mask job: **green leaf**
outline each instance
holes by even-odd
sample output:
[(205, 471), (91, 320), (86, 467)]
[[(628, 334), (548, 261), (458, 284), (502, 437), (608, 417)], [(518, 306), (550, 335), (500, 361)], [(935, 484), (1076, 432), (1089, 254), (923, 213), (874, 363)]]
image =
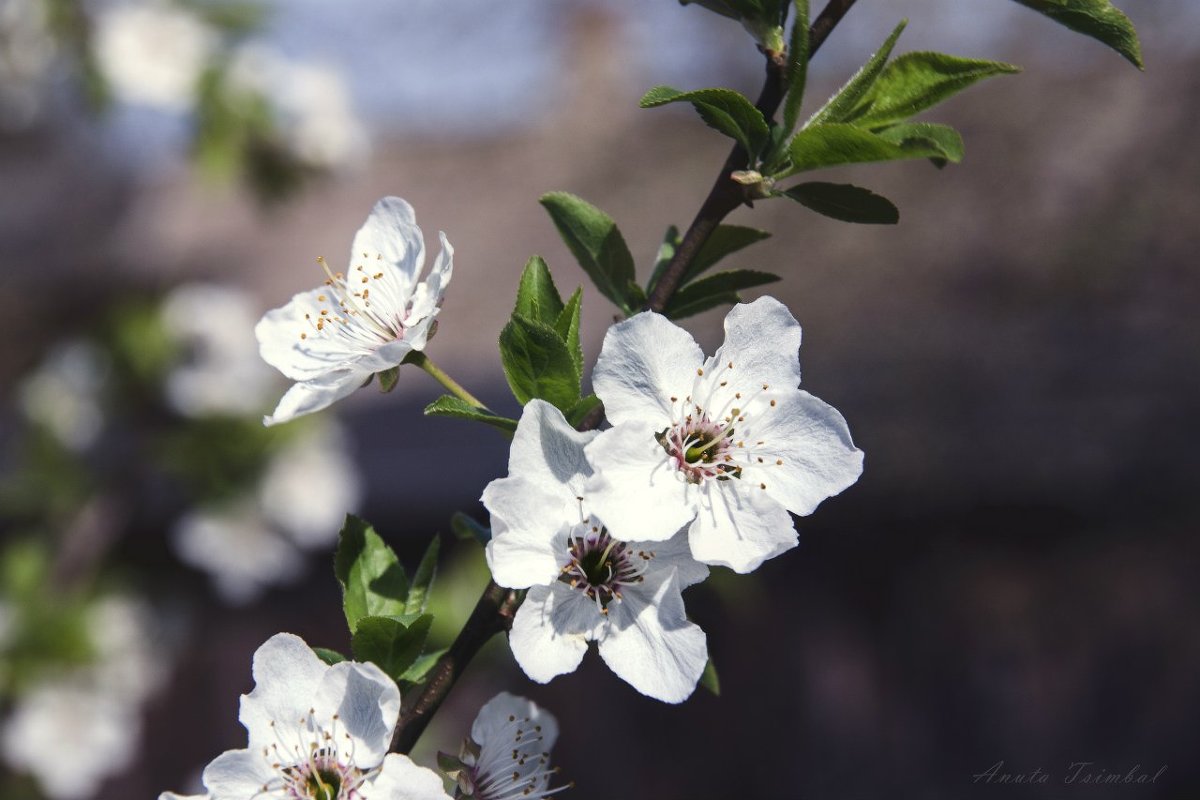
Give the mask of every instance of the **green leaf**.
[(626, 313), (633, 313), (639, 306), (637, 292), (631, 292), (630, 287), (635, 285), (635, 267), (633, 258), (616, 224), (607, 214), (578, 197), (564, 192), (552, 192), (541, 197), (540, 202), (547, 210), (560, 234), (579, 263), (600, 292)]
[(689, 91), (682, 91), (666, 86), (659, 86), (650, 90), (642, 97), (640, 104), (642, 108), (658, 107), (669, 103), (682, 101), (691, 103), (706, 124), (738, 142), (752, 160), (758, 156), (769, 137), (769, 126), (762, 113), (745, 97), (734, 90), (719, 88), (712, 88)]
[(351, 633), (356, 631), (360, 620), (369, 616), (386, 616), (404, 614), (409, 585), (405, 572), (391, 548), (386, 545), (368, 522), (354, 515), (348, 515), (340, 533), (335, 558), (335, 574), (343, 590), (343, 608)]
[(706, 664), (699, 681), (700, 685), (716, 696), (720, 696), (720, 686), (719, 677), (713, 661), (710, 658)]
[(523, 405), (535, 397), (543, 399), (565, 411), (580, 400), (580, 374), (567, 344), (554, 328), (515, 314), (502, 331), (499, 340), (502, 365), (514, 397)]
[(961, 161), (964, 155), (964, 148), (961, 136), (957, 131), (949, 126), (931, 123), (901, 123), (878, 131), (877, 135), (906, 149), (925, 148), (937, 153), (930, 158), (939, 166), (943, 166), (946, 161), (957, 163)]
[(1020, 4), (1032, 9), (1072, 30), (1098, 40), (1111, 48), (1140, 69), (1144, 68), (1138, 36), (1134, 27), (1128, 17), (1108, 0), (1015, 0)]
[(553, 323), (556, 332), (565, 343), (573, 361), (576, 373), (582, 376), (583, 368), (583, 356), (580, 338), (580, 319), (582, 295), (582, 288), (578, 288), (569, 299), (567, 303)]
[(398, 383), (399, 373), (399, 367), (395, 366), (374, 374), (378, 377), (379, 383), (380, 391), (384, 393), (388, 393), (392, 391)]
[(405, 613), (410, 614), (424, 614), (431, 586), (436, 575), (438, 554), (440, 549), (440, 536), (435, 535), (430, 542), (412, 578), (406, 600)]
[[(907, 130), (895, 131), (891, 128), (875, 133), (846, 124), (824, 124), (811, 126), (800, 130), (789, 145), (790, 167), (775, 177), (780, 178), (804, 171), (846, 164), (921, 158), (945, 158), (954, 162), (961, 158), (961, 140), (957, 159), (947, 152), (948, 141), (932, 141), (930, 131), (924, 136), (909, 136)], [(940, 126), (898, 125), (893, 128), (944, 127)], [(939, 139), (945, 139), (945, 134), (938, 134)]]
[(491, 530), (468, 515), (462, 512), (455, 512), (451, 518), (451, 529), (457, 538), (464, 540), (474, 540), (485, 546), (491, 538)]
[(346, 657), (337, 651), (331, 649), (318, 647), (312, 647), (313, 652), (326, 664), (331, 665), (347, 660)]
[(673, 319), (678, 319), (696, 314), (722, 304), (732, 304), (740, 301), (739, 290), (779, 281), (780, 277), (770, 273), (748, 270), (734, 270), (713, 274), (687, 285), (675, 294), (664, 311), (665, 315)]
[(432, 615), (422, 615), (407, 623), (401, 618), (386, 616), (370, 616), (362, 618), (352, 637), (352, 652), (356, 661), (362, 662), (369, 661), (379, 666), (384, 672), (395, 680), (399, 680), (421, 655), (433, 620)]
[(907, 25), (907, 20), (902, 20), (896, 27), (881, 47), (838, 93), (828, 100), (824, 106), (814, 114), (805, 127), (826, 123), (839, 123), (847, 121), (850, 115), (880, 75), (897, 39)]
[(829, 217), (847, 222), (869, 224), (896, 224), (899, 219), (898, 209), (889, 200), (866, 189), (852, 185), (820, 182), (810, 182), (791, 187), (782, 193), (813, 211)]
[(887, 65), (867, 94), (863, 98), (848, 120), (861, 127), (873, 129), (909, 118), (979, 81), (992, 76), (1017, 73), (1021, 70), (1014, 65), (984, 60), (962, 58), (935, 52), (913, 52), (903, 54)]
[(400, 676), (398, 680), (416, 683), (423, 681), (442, 656), (447, 652), (447, 647), (427, 652), (418, 657), (406, 671)]
[(784, 105), (783, 120), (783, 129), (788, 132), (794, 130), (804, 96), (809, 56), (809, 0), (794, 0), (794, 17), (788, 52), (787, 87)]
[(656, 255), (655, 264), (648, 285), (648, 291), (652, 291), (656, 285), (672, 259), (681, 241), (678, 228), (674, 225), (670, 225), (667, 229)]
[(536, 321), (553, 325), (564, 308), (563, 302), (554, 284), (548, 267), (542, 258), (535, 255), (528, 260), (520, 279), (516, 304), (514, 312)]
[(739, 225), (719, 225), (701, 247), (681, 282), (686, 283), (716, 264), (729, 255), (770, 237), (769, 232)]
[(516, 430), (517, 421), (512, 419), (494, 414), (488, 410), (474, 405), (452, 395), (443, 395), (424, 408), (424, 415), (446, 416), (477, 421), (490, 425), (511, 434)]
[(591, 411), (601, 405), (600, 399), (595, 394), (590, 394), (580, 399), (578, 403), (565, 413), (565, 417), (573, 427), (577, 427)]

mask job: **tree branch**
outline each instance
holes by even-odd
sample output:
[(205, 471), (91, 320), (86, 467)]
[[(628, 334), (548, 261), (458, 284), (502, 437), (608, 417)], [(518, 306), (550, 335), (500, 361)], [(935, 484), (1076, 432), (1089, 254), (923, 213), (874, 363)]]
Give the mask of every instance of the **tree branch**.
[[(723, 165), (709, 193), (685, 234), (667, 267), (647, 299), (646, 309), (662, 312), (673, 295), (704, 244), (726, 216), (745, 202), (743, 187), (730, 178), (731, 173), (748, 168), (749, 156), (741, 146), (735, 145)], [(784, 54), (768, 54), (766, 62), (766, 76), (756, 106), (768, 121), (772, 120), (786, 93), (787, 60)], [(856, 0), (831, 0), (809, 29), (809, 59), (815, 54)]]

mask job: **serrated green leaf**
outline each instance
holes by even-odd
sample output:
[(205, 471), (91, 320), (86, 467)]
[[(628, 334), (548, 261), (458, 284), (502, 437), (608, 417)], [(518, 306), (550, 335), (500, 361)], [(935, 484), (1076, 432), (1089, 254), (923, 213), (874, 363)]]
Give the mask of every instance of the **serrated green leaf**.
[(917, 113), (931, 107), (975, 83), (989, 77), (1020, 72), (1019, 67), (1009, 64), (984, 60), (963, 58), (935, 52), (910, 52), (899, 56), (886, 66), (873, 85), (847, 119), (860, 127), (874, 129), (907, 119)]
[(937, 153), (929, 157), (941, 166), (947, 161), (957, 163), (961, 161), (964, 155), (964, 148), (961, 136), (955, 129), (945, 125), (930, 123), (902, 123), (877, 131), (877, 135), (906, 149), (926, 148)]
[(782, 194), (823, 215), (846, 222), (866, 224), (897, 224), (899, 217), (898, 209), (889, 200), (864, 188), (852, 185), (820, 182), (809, 182), (789, 188)]
[(383, 393), (388, 393), (392, 391), (398, 383), (399, 373), (399, 365), (379, 372), (374, 375), (378, 377), (380, 391)]
[(674, 295), (664, 311), (665, 315), (673, 319), (678, 319), (698, 313), (721, 304), (739, 302), (738, 290), (768, 284), (780, 280), (779, 276), (766, 272), (747, 270), (732, 270), (713, 274), (695, 281), (685, 286)]
[(809, 119), (804, 128), (819, 124), (844, 122), (870, 89), (881, 73), (897, 39), (907, 25), (907, 20), (902, 20), (896, 27), (881, 47), (854, 76)]
[(345, 656), (337, 651), (331, 649), (318, 647), (312, 647), (313, 652), (326, 664), (331, 665), (347, 660)]
[(667, 229), (657, 252), (654, 266), (648, 284), (648, 291), (652, 291), (656, 285), (672, 259), (681, 241), (678, 228), (674, 225), (670, 225)]
[(720, 696), (720, 686), (719, 677), (714, 663), (710, 658), (706, 664), (699, 681), (700, 685), (710, 692), (715, 696)]
[(922, 158), (946, 158), (956, 161), (946, 153), (945, 142), (932, 142), (929, 137), (904, 136), (905, 131), (890, 133), (891, 129), (873, 133), (848, 124), (839, 123), (809, 126), (798, 132), (789, 145), (790, 167), (775, 177), (782, 178), (799, 172), (846, 164)]
[(635, 283), (635, 266), (633, 258), (615, 222), (604, 212), (580, 198), (565, 192), (552, 192), (541, 197), (540, 202), (547, 210), (560, 234), (576, 259), (600, 292), (626, 313), (633, 313), (639, 306), (636, 296), (630, 294), (629, 287)]
[(760, 154), (769, 137), (769, 126), (762, 113), (745, 96), (731, 89), (712, 88), (689, 91), (682, 91), (666, 86), (659, 86), (650, 90), (642, 97), (640, 104), (642, 108), (650, 108), (681, 101), (691, 103), (706, 124), (738, 142), (752, 160)]
[(595, 394), (589, 394), (581, 399), (575, 406), (565, 413), (565, 417), (573, 427), (577, 427), (590, 412), (601, 405), (600, 399)]
[(481, 408), (452, 395), (443, 395), (425, 407), (424, 415), (447, 416), (481, 422), (492, 426), (511, 434), (516, 430), (517, 421), (509, 418), (497, 415), (487, 409)]
[(387, 546), (368, 522), (354, 515), (348, 515), (340, 533), (335, 558), (335, 574), (343, 590), (343, 608), (351, 634), (355, 632), (360, 620), (369, 616), (387, 616), (405, 613), (405, 602), (409, 589), (408, 579), (403, 568), (391, 548)]
[(485, 546), (491, 538), (491, 530), (468, 515), (462, 512), (456, 512), (452, 515), (450, 523), (452, 532), (461, 540), (474, 540)]
[(512, 393), (522, 405), (536, 397), (547, 401), (565, 411), (580, 400), (580, 376), (567, 344), (552, 327), (515, 314), (501, 332), (499, 341), (502, 365)]
[(529, 259), (522, 273), (519, 284), (516, 304), (514, 312), (542, 323), (553, 325), (563, 310), (564, 304), (553, 281), (548, 267), (542, 258), (535, 255)]
[(1015, 0), (1020, 4), (1032, 9), (1068, 28), (1102, 42), (1140, 69), (1144, 67), (1137, 32), (1128, 17), (1108, 0)]
[(573, 361), (577, 375), (582, 375), (583, 369), (583, 356), (580, 337), (580, 319), (582, 296), (582, 288), (578, 288), (569, 299), (566, 305), (553, 323), (555, 330), (565, 343)]
[(440, 548), (440, 536), (435, 535), (430, 542), (411, 580), (405, 606), (405, 614), (424, 614), (430, 590), (437, 571), (437, 561)]
[(384, 616), (370, 616), (362, 618), (352, 638), (352, 652), (356, 661), (363, 662), (370, 661), (380, 667), (392, 680), (399, 680), (421, 655), (433, 619), (432, 615), (421, 615), (407, 624), (400, 618)]
[(769, 232), (739, 225), (719, 225), (704, 243), (680, 283), (686, 283), (721, 261), (725, 257), (770, 237)]
[(421, 654), (412, 664), (398, 679), (412, 683), (422, 682), (442, 656), (447, 652), (449, 648), (442, 648)]
[(794, 17), (788, 53), (787, 85), (783, 115), (783, 130), (789, 133), (795, 128), (804, 96), (809, 56), (809, 0), (794, 0)]

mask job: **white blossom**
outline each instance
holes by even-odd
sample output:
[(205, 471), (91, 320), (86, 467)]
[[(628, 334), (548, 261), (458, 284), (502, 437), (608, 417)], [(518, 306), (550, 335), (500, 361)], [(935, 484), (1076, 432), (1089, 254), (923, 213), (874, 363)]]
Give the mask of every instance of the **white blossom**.
[(118, 99), (124, 102), (174, 112), (187, 110), (193, 103), (197, 81), (219, 42), (216, 32), (194, 13), (179, 6), (160, 2), (122, 2), (101, 8), (95, 23), (94, 49), (97, 66)]
[(528, 676), (541, 683), (578, 668), (590, 641), (597, 642), (600, 656), (616, 674), (644, 694), (668, 702), (681, 702), (692, 693), (708, 658), (704, 631), (686, 619), (681, 590), (706, 578), (708, 569), (691, 558), (683, 533), (663, 542), (616, 541), (594, 516), (585, 486), (592, 473), (583, 449), (597, 434), (576, 432), (557, 409), (538, 399), (525, 406), (510, 452), (508, 477), (490, 482), (482, 499), (492, 516), (493, 536), (487, 547), (487, 560), (498, 585), (529, 591), (516, 614), (509, 638), (515, 658)]
[(569, 785), (551, 788), (549, 783), (558, 770), (550, 767), (550, 752), (558, 738), (558, 726), (555, 717), (528, 699), (502, 691), (480, 709), (473, 723), (469, 740), (465, 743), (460, 761), (463, 767), (457, 779), (463, 797), (475, 800), (539, 800), (567, 789)]
[(19, 402), (26, 417), (43, 426), (64, 446), (75, 451), (85, 450), (95, 442), (103, 427), (104, 417), (102, 394), (109, 367), (107, 355), (92, 343), (82, 340), (71, 340), (52, 349), (40, 365), (19, 387)]
[(659, 315), (648, 311), (612, 327), (606, 336), (592, 379), (612, 426), (588, 445), (587, 455), (597, 474), (585, 487), (593, 512), (618, 540), (667, 540), (686, 525), (691, 551), (696, 559), (746, 573), (797, 544), (789, 511), (802, 516), (811, 513), (820, 501), (852, 485), (861, 473), (863, 454), (854, 445), (843, 417), (830, 406), (798, 388), (801, 328), (784, 305), (773, 298), (763, 297), (749, 304), (737, 304), (725, 319), (726, 342), (708, 359), (688, 333)]
[(203, 783), (212, 800), (449, 800), (439, 775), (412, 762), (407, 756), (388, 752), (400, 708), (400, 695), (395, 683), (373, 664), (349, 662), (326, 666), (299, 637), (281, 632), (260, 646), (253, 659), (254, 690), (241, 698), (239, 719), (248, 732), (247, 749), (227, 751), (212, 761), (203, 772)]
[(198, 417), (215, 414), (244, 415), (261, 413), (275, 387), (277, 377), (259, 358), (257, 344), (251, 330), (257, 318), (252, 297), (237, 287), (202, 283), (183, 285), (171, 291), (165, 298), (161, 312), (164, 327), (183, 351), (183, 356), (167, 375), (166, 394), (171, 407), (185, 416)]
[(319, 259), (328, 276), (323, 286), (295, 295), (287, 305), (267, 313), (255, 328), (262, 358), (296, 383), (283, 397), (273, 415), (263, 421), (270, 426), (325, 408), (360, 387), (372, 374), (397, 366), (409, 352), (423, 350), (439, 310), (446, 285), (451, 278), (453, 249), (444, 234), (440, 234), (441, 250), (425, 281), (418, 281), (424, 262), (424, 243), (411, 206), (400, 198), (386, 197), (379, 201), (354, 239), (347, 273), (333, 272)]
[(265, 516), (299, 546), (310, 549), (332, 545), (336, 540), (347, 511), (355, 510), (362, 494), (362, 483), (356, 464), (349, 451), (348, 438), (339, 425), (323, 424), (289, 440), (269, 462), (257, 491), (259, 505)]

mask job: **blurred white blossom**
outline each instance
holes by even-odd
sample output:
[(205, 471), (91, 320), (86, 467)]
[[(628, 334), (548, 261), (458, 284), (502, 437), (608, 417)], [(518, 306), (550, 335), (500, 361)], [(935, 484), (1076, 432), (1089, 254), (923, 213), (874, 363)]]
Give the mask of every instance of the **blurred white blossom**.
[(48, 76), (57, 52), (57, 45), (47, 26), (45, 3), (38, 0), (0, 0), (0, 128), (19, 129), (27, 126), (36, 120), (41, 109)]
[(86, 449), (96, 440), (104, 424), (101, 394), (109, 366), (106, 354), (93, 344), (79, 339), (62, 344), (51, 350), (41, 364), (21, 385), (18, 391), (21, 408), (27, 418), (44, 427), (65, 447), (78, 451)]
[(297, 544), (305, 548), (317, 548), (334, 543), (347, 511), (356, 508), (362, 492), (360, 475), (348, 449), (346, 436), (339, 426), (327, 424), (292, 440), (271, 460), (259, 488), (258, 494), (260, 505), (266, 517), (278, 526)]
[(193, 103), (197, 81), (214, 53), (218, 43), (218, 34), (195, 14), (181, 7), (165, 2), (124, 2), (101, 8), (95, 21), (94, 50), (97, 65), (116, 97), (123, 102), (174, 112), (186, 111)]
[(215, 414), (248, 415), (261, 413), (275, 389), (277, 379), (274, 373), (261, 362), (252, 329), (258, 317), (252, 297), (242, 289), (224, 285), (198, 283), (181, 285), (165, 297), (161, 313), (164, 326), (185, 352), (181, 363), (168, 374), (165, 388), (168, 402), (179, 413), (193, 417)]

